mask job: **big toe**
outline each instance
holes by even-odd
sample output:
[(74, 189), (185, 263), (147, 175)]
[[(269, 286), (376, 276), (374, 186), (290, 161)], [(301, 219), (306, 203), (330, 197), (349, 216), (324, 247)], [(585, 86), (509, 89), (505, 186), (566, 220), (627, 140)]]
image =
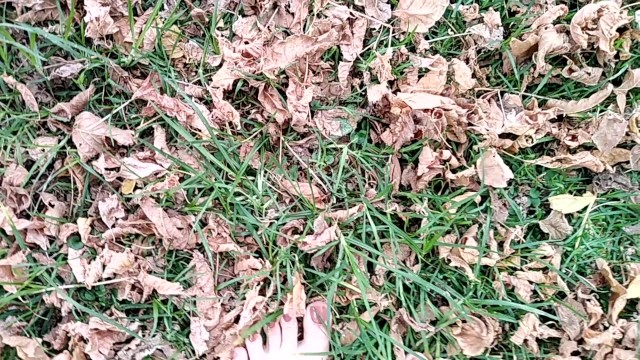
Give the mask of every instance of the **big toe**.
[(247, 352), (245, 348), (237, 347), (239, 348), (235, 348), (233, 352), (233, 360), (248, 360), (248, 356)]
[(329, 349), (329, 335), (330, 323), (328, 307), (325, 301), (317, 301), (308, 305), (303, 322), (303, 330), (304, 338), (299, 347), (299, 352), (310, 353), (326, 353)]

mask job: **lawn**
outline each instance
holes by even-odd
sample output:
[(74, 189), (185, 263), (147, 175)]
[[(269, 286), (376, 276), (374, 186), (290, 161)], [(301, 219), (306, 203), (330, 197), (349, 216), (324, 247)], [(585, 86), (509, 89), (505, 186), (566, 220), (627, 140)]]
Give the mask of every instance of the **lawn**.
[(639, 3), (527, 1), (354, 0), (277, 1), (9, 0), (0, 3), (0, 359), (58, 360), (149, 359), (229, 359), (232, 348), (282, 315), (302, 316), (305, 304), (320, 298), (329, 303), (332, 326), (330, 356), (336, 359), (403, 359), (410, 354), (431, 359), (638, 359), (640, 268), (640, 133), (637, 122), (640, 79), (640, 26), (634, 13)]

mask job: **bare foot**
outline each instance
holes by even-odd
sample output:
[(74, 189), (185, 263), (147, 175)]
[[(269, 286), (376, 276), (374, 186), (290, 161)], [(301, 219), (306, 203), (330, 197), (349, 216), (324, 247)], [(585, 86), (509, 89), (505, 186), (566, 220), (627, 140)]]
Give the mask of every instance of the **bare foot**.
[(245, 346), (234, 349), (234, 360), (325, 360), (329, 358), (325, 355), (329, 349), (329, 338), (327, 331), (328, 308), (326, 302), (317, 301), (308, 305), (303, 321), (303, 340), (298, 343), (298, 320), (285, 314), (279, 321), (270, 324), (264, 329), (267, 335), (266, 346), (263, 342), (262, 336), (258, 332), (246, 340)]

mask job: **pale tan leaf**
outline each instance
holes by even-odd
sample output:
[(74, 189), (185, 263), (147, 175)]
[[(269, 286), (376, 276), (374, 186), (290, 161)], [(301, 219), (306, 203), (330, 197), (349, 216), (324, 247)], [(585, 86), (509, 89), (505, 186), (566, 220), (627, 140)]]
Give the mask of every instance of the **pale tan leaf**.
[(264, 57), (261, 59), (262, 63), (261, 71), (271, 71), (284, 68), (297, 60), (307, 56), (311, 56), (322, 53), (333, 46), (337, 45), (339, 38), (338, 34), (333, 28), (326, 33), (318, 36), (298, 35), (294, 35), (278, 41), (266, 49)]
[(38, 103), (33, 94), (26, 85), (21, 83), (17, 81), (11, 76), (10, 76), (5, 73), (1, 76), (4, 82), (11, 88), (19, 92), (28, 109), (34, 112), (39, 112), (39, 108)]
[(473, 316), (469, 316), (467, 320), (452, 326), (451, 331), (464, 355), (469, 356), (477, 356), (481, 355), (487, 350), (492, 347), (496, 339), (496, 335), (500, 332), (498, 322), (485, 316), (479, 317)]
[(494, 148), (489, 148), (484, 153), (482, 157), (477, 160), (476, 167), (477, 173), (482, 182), (489, 186), (496, 188), (503, 188), (508, 186), (508, 181), (514, 178), (514, 174), (504, 162), (503, 160)]
[(51, 72), (50, 77), (51, 80), (62, 79), (66, 79), (75, 78), (77, 74), (85, 68), (85, 65), (79, 62), (71, 62), (62, 65), (56, 68)]
[(631, 299), (640, 298), (640, 275), (636, 275), (634, 279), (627, 285), (627, 299)]
[(573, 299), (567, 299), (565, 304), (561, 303), (556, 305), (556, 312), (560, 321), (560, 324), (562, 328), (567, 334), (571, 340), (575, 340), (579, 338), (586, 322), (583, 320), (587, 315), (582, 305), (577, 301)]
[(284, 179), (280, 183), (280, 184), (284, 190), (293, 195), (301, 197), (305, 199), (316, 206), (316, 207), (323, 208), (326, 206), (326, 200), (328, 199), (328, 195), (323, 192), (320, 188), (313, 184), (307, 182), (291, 181)]
[(285, 121), (290, 118), (290, 114), (285, 106), (281, 97), (277, 90), (272, 86), (264, 83), (259, 86), (258, 99), (264, 108), (267, 117), (272, 118), (280, 125), (284, 125)]
[(99, 256), (100, 261), (104, 264), (104, 270), (101, 276), (104, 279), (115, 277), (123, 277), (128, 274), (134, 269), (135, 261), (135, 255), (126, 249), (124, 252), (111, 251), (107, 246)]
[(597, 197), (589, 192), (587, 192), (581, 196), (575, 196), (568, 194), (559, 195), (548, 198), (550, 204), (550, 208), (563, 214), (569, 214), (577, 212), (589, 206), (593, 205), (597, 198)]
[(125, 217), (125, 212), (123, 207), (118, 198), (114, 193), (108, 197), (98, 202), (98, 209), (102, 220), (108, 227), (112, 227), (118, 219)]
[(325, 136), (330, 137), (341, 137), (350, 134), (356, 127), (360, 117), (345, 110), (339, 108), (324, 110), (317, 111), (313, 118), (316, 125)]
[(465, 92), (472, 89), (476, 86), (476, 81), (473, 77), (473, 73), (467, 64), (462, 61), (458, 59), (451, 59), (451, 67), (453, 71), (454, 75), (454, 81), (458, 84), (458, 88), (461, 92)]
[(143, 301), (155, 290), (159, 295), (168, 296), (177, 296), (184, 295), (184, 289), (181, 284), (174, 282), (169, 281), (149, 274), (143, 271), (138, 275), (137, 279), (140, 284), (143, 288), (143, 293), (142, 297)]
[(303, 83), (295, 78), (289, 77), (289, 84), (286, 91), (287, 99), (287, 108), (291, 116), (291, 126), (294, 130), (302, 133), (307, 131), (307, 127), (309, 124), (309, 120), (310, 104), (313, 98), (313, 94), (315, 86), (310, 84)]
[(555, 169), (567, 169), (584, 167), (594, 172), (599, 173), (605, 170), (605, 165), (603, 162), (588, 151), (583, 151), (575, 154), (559, 155), (554, 157), (546, 156), (541, 157), (533, 162), (537, 165)]
[[(34, 339), (23, 336), (12, 335), (0, 329), (0, 343), (16, 349), (17, 357), (22, 360), (50, 360), (50, 358), (45, 352), (40, 342), (40, 339)], [(2, 346), (0, 346), (0, 351), (2, 350)]]
[(24, 252), (20, 251), (0, 260), (0, 282), (7, 283), (1, 286), (8, 292), (12, 294), (18, 292), (18, 285), (16, 284), (26, 280), (26, 271), (22, 264), (27, 264), (27, 259)]
[(92, 83), (87, 89), (79, 93), (75, 96), (68, 102), (64, 102), (56, 104), (50, 111), (54, 115), (68, 119), (71, 119), (78, 114), (83, 111), (85, 107), (88, 103), (95, 92), (95, 88)]
[(442, 17), (446, 9), (449, 5), (449, 1), (443, 0), (400, 0), (393, 14), (396, 17), (400, 19), (400, 28), (404, 31), (408, 32), (425, 33)]
[(326, 222), (323, 216), (319, 216), (314, 222), (314, 233), (306, 236), (299, 241), (298, 247), (305, 252), (311, 252), (332, 242), (338, 239), (338, 229), (337, 225), (329, 226)]
[(572, 62), (570, 61), (560, 73), (565, 77), (589, 86), (594, 86), (598, 84), (603, 73), (604, 69), (597, 67), (584, 67), (580, 68)]
[(302, 317), (305, 315), (306, 307), (306, 296), (303, 283), (302, 276), (297, 271), (294, 275), (294, 283), (293, 287), (292, 292), (288, 294), (283, 308), (284, 314), (288, 314), (292, 317)]
[(103, 6), (99, 0), (85, 0), (84, 3), (85, 15), (84, 20), (86, 23), (85, 36), (95, 39), (102, 39), (108, 35), (116, 33), (119, 29), (115, 26), (115, 22), (110, 13), (110, 6)]
[(154, 231), (159, 238), (162, 239), (164, 246), (168, 249), (177, 249), (184, 250), (194, 248), (198, 240), (192, 230), (192, 225), (194, 220), (193, 216), (182, 215), (178, 215), (174, 212), (170, 213), (166, 211), (153, 199), (149, 197), (145, 197), (139, 200), (140, 207), (145, 216), (154, 224)]
[(561, 100), (548, 100), (545, 106), (547, 109), (556, 108), (565, 114), (574, 114), (588, 110), (602, 103), (613, 91), (613, 85), (609, 83), (602, 89), (593, 94), (587, 98), (579, 100), (573, 100), (569, 101)]
[(598, 126), (591, 139), (601, 152), (607, 153), (617, 146), (626, 134), (628, 126), (628, 122), (622, 115), (612, 112), (606, 112), (598, 118)]
[(359, 214), (363, 213), (365, 208), (365, 204), (359, 204), (345, 210), (338, 210), (332, 211), (325, 213), (325, 217), (333, 220), (339, 222), (344, 222), (354, 218)]
[(86, 162), (97, 155), (103, 152), (106, 145), (105, 140), (110, 139), (121, 145), (129, 146), (134, 144), (134, 132), (130, 130), (122, 130), (109, 125), (102, 119), (89, 112), (82, 112), (76, 116), (71, 135), (72, 139), (78, 150), (81, 160)]
[(208, 340), (210, 335), (206, 328), (203, 320), (199, 317), (192, 317), (190, 320), (190, 332), (189, 339), (197, 356), (200, 356), (206, 353), (209, 349), (207, 345)]
[(627, 11), (620, 8), (619, 4), (613, 1), (601, 1), (585, 5), (571, 18), (570, 31), (572, 39), (583, 48), (587, 48), (589, 43), (597, 43), (600, 50), (611, 55), (615, 54), (615, 50), (613, 46), (613, 42), (618, 36), (617, 30), (618, 28), (631, 22), (631, 17), (627, 15)]
[(600, 272), (611, 288), (611, 294), (609, 301), (608, 315), (613, 324), (617, 323), (619, 315), (626, 305), (627, 301), (627, 289), (618, 282), (613, 275), (608, 263), (603, 259), (596, 259), (596, 265)]
[(405, 102), (411, 109), (416, 110), (422, 110), (440, 108), (444, 108), (449, 109), (457, 107), (456, 103), (450, 98), (442, 96), (425, 93), (403, 93), (401, 92), (396, 94), (397, 98)]
[(538, 223), (541, 230), (549, 235), (550, 239), (555, 240), (563, 240), (569, 236), (573, 232), (573, 228), (568, 222), (566, 218), (562, 212), (553, 210), (548, 217)]
[(626, 98), (628, 91), (629, 91), (640, 86), (640, 69), (629, 69), (626, 74), (621, 85), (613, 91), (616, 96), (616, 102), (620, 110), (620, 113), (624, 113), (626, 106)]

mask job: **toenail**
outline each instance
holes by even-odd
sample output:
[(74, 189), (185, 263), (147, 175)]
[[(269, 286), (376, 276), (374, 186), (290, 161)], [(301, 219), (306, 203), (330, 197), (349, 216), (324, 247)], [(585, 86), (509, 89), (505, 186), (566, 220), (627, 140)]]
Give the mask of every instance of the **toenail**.
[(283, 318), (285, 322), (290, 322), (292, 319), (292, 317), (288, 314), (284, 314)]
[(273, 329), (274, 327), (275, 329), (276, 324), (274, 321), (272, 324), (271, 322), (268, 326), (268, 327)]
[(327, 309), (325, 305), (315, 305), (311, 307), (310, 312), (311, 317), (312, 321), (318, 324), (324, 325), (327, 321)]
[(259, 335), (258, 333), (254, 333), (254, 334), (250, 336), (250, 341), (254, 342), (255, 341), (258, 339)]

